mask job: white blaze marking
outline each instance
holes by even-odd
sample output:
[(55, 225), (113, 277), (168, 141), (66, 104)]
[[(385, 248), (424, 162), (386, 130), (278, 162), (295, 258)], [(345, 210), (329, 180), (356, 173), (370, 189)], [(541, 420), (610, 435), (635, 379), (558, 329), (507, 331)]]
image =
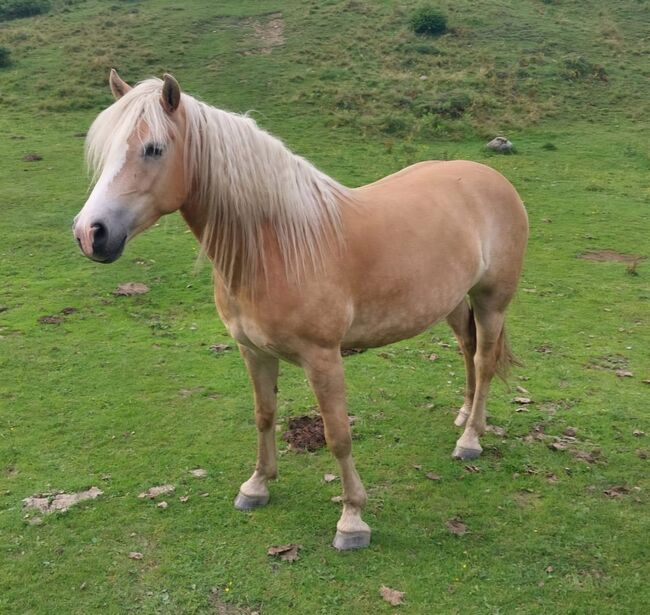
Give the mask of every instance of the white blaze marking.
[(127, 142), (113, 146), (111, 153), (111, 160), (105, 165), (101, 175), (80, 213), (76, 223), (76, 227), (83, 251), (88, 255), (92, 253), (92, 234), (91, 225), (107, 213), (106, 208), (111, 202), (109, 188), (111, 184), (121, 171), (126, 161), (129, 146)]

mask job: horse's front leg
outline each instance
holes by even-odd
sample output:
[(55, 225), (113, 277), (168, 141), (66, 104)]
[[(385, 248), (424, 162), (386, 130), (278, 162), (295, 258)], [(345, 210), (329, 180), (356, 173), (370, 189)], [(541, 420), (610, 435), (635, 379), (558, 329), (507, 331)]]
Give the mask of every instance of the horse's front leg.
[(336, 458), (340, 466), (343, 488), (343, 513), (337, 524), (337, 530), (333, 543), (335, 549), (344, 550), (362, 548), (369, 545), (371, 532), (370, 527), (360, 518), (367, 499), (366, 492), (355, 467), (351, 452), (351, 437), (349, 421), (347, 413), (343, 364), (338, 346), (332, 349), (317, 349), (303, 357), (303, 366), (317, 398), (324, 424), (326, 441), (330, 450)]
[(258, 451), (256, 467), (252, 477), (242, 484), (238, 495), (235, 500), (235, 508), (242, 510), (250, 510), (267, 504), (269, 497), (268, 480), (277, 477), (277, 464), (275, 438), (276, 402), (278, 370), (278, 359), (274, 357), (254, 351), (246, 347), (240, 345), (240, 351), (245, 361), (253, 387), (256, 423), (258, 434)]

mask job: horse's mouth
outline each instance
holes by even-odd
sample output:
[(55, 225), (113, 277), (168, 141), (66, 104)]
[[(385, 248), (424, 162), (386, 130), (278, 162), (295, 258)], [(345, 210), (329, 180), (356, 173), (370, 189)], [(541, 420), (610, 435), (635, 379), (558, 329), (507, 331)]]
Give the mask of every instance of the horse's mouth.
[[(98, 251), (94, 251), (88, 258), (97, 263), (108, 264), (112, 263), (119, 259), (123, 252), (128, 236), (124, 235), (120, 241), (115, 246), (107, 246)], [(81, 247), (80, 241), (78, 239), (77, 241)]]

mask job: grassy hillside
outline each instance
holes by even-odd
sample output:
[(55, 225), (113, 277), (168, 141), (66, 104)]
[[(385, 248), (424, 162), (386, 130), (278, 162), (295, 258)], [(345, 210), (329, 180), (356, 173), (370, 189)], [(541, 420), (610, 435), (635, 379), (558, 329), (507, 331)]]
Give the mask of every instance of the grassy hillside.
[[(642, 613), (650, 607), (647, 579), (648, 492), (650, 341), (648, 264), (577, 259), (590, 250), (649, 257), (650, 153), (648, 127), (649, 1), (455, 1), (435, 3), (448, 13), (450, 32), (430, 40), (413, 35), (407, 21), (418, 2), (336, 1), (111, 2), (55, 0), (46, 14), (0, 23), (0, 45), (11, 52), (0, 78), (0, 612), (307, 613), (389, 612), (378, 591), (382, 584), (407, 592), (403, 611), (414, 613), (506, 612)], [(129, 245), (121, 261), (105, 268), (81, 258), (68, 230), (87, 193), (82, 137), (96, 113), (111, 102), (106, 76), (113, 65), (128, 82), (170, 70), (186, 90), (217, 106), (246, 112), (332, 176), (350, 185), (360, 185), (422, 159), (469, 158), (495, 166), (515, 184), (530, 210), (531, 238), (522, 285), (509, 317), (511, 343), (525, 365), (515, 372), (511, 389), (495, 384), (490, 405), (491, 423), (505, 429), (504, 437), (488, 433), (477, 473), (449, 459), (457, 434), (451, 423), (462, 394), (462, 364), (448, 329), (441, 325), (412, 340), (346, 359), (357, 463), (370, 495), (366, 519), (373, 529), (373, 544), (365, 552), (340, 554), (329, 547), (339, 510), (330, 500), (341, 486), (321, 479), (337, 467), (327, 451), (298, 455), (281, 448), (280, 473), (269, 507), (249, 515), (233, 510), (232, 499), (254, 463), (255, 434), (249, 385), (236, 350), (215, 355), (208, 346), (229, 341), (213, 310), (209, 267), (196, 267), (196, 244), (178, 216), (169, 217)], [(22, 499), (38, 492), (76, 491), (94, 485), (105, 494), (56, 516), (39, 517), (22, 509)], [(280, 424), (315, 407), (301, 371), (285, 366), (280, 380)], [(490, 156), (482, 146), (495, 133), (507, 133), (519, 150), (513, 157)], [(174, 483), (166, 511), (136, 496), (152, 485)], [(268, 545), (301, 543), (300, 560), (291, 564), (268, 559)], [(126, 281), (144, 282), (152, 291), (139, 297), (115, 297), (114, 287)], [(535, 401), (523, 412), (514, 411), (517, 384)], [(567, 450), (550, 449), (570, 426), (578, 430)], [(461, 516), (469, 532), (455, 537), (444, 524)], [(193, 478), (190, 469), (206, 468), (207, 478)], [(44, 315), (60, 319), (59, 325), (41, 322)]]

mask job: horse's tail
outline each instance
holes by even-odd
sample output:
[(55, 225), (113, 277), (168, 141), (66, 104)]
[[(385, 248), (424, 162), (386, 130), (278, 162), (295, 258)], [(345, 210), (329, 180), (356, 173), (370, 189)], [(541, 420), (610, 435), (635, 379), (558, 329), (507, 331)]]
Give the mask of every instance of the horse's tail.
[[(496, 347), (496, 367), (495, 372), (498, 377), (505, 382), (508, 382), (511, 366), (522, 366), (521, 362), (515, 356), (508, 343), (505, 325), (504, 323), (499, 336)], [(477, 344), (476, 324), (473, 307), (469, 308), (469, 333), (472, 339), (472, 345), (475, 351)]]

